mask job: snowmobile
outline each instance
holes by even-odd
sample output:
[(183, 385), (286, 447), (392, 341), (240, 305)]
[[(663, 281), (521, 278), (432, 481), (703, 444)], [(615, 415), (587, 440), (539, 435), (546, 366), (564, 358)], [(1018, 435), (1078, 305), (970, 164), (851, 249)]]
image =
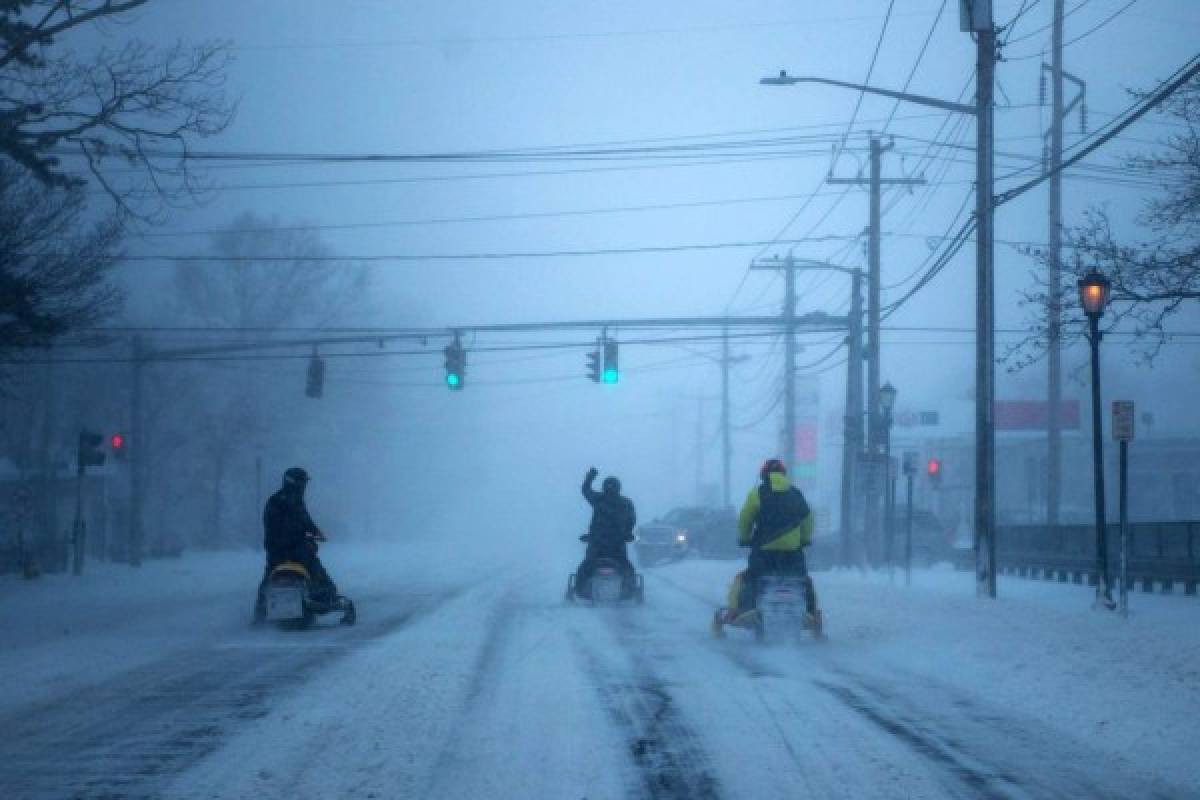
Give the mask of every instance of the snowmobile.
[(613, 558), (597, 557), (591, 579), (583, 584), (578, 584), (576, 572), (569, 575), (565, 601), (572, 604), (578, 600), (590, 601), (591, 605), (618, 605), (628, 601), (639, 605), (644, 602), (643, 576), (635, 572), (631, 584), (626, 586), (619, 563)]
[[(752, 630), (756, 641), (761, 642), (790, 638), (801, 638), (808, 634), (819, 640), (824, 638), (822, 613), (818, 607), (811, 613), (807, 610), (806, 593), (812, 590), (810, 578), (798, 575), (764, 575), (760, 578), (755, 608), (735, 615), (726, 607), (718, 608), (714, 615), (711, 628), (714, 638), (724, 638), (724, 627), (730, 626)], [(815, 592), (812, 600), (815, 607)]]
[[(326, 591), (314, 585), (307, 569), (298, 561), (285, 561), (274, 567), (268, 577), (264, 591), (264, 602), (256, 609), (255, 622), (272, 622), (284, 628), (302, 629), (312, 626), (317, 616), (337, 612), (343, 613), (339, 624), (354, 625), (356, 621), (356, 608), (349, 598)], [(316, 540), (312, 539), (311, 543), (315, 550)]]

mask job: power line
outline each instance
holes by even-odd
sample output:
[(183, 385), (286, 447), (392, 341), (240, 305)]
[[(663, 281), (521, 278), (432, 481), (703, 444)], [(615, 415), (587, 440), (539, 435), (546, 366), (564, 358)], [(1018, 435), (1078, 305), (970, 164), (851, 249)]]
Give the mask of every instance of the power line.
[(1138, 0), (1130, 0), (1127, 4), (1119, 9), (1096, 25), (1079, 35), (1064, 43), (1062, 47), (1067, 47), (1091, 35), (1106, 26), (1138, 2)]
[[(907, 92), (923, 59), (940, 20), (945, 10), (948, 0), (943, 0), (931, 25), (916, 59), (900, 92)], [(887, 130), (902, 102), (898, 98), (893, 106), (892, 110), (883, 126), (883, 133)]]
[[(725, 307), (727, 311), (730, 308), (748, 279), (753, 261), (761, 257), (767, 249), (780, 243), (781, 238), (786, 232), (807, 209), (825, 183), (824, 177), (804, 201), (801, 206), (785, 223), (773, 238), (772, 242), (766, 245), (752, 257), (744, 272), (742, 277), (731, 298)], [(864, 83), (869, 83), (892, 15), (894, 0), (889, 0), (889, 5), (877, 40)], [(865, 92), (860, 92), (854, 111), (839, 144), (834, 151), (829, 170), (830, 175), (850, 134), (857, 118)], [(848, 193), (851, 187), (847, 186), (841, 195), (803, 238), (807, 238), (833, 211)]]
[(1110, 121), (1111, 130), (1093, 137), (1093, 141), (1085, 146), (1072, 156), (1063, 160), (1060, 166), (1054, 170), (1049, 170), (1029, 181), (1002, 193), (995, 198), (995, 205), (1000, 206), (1045, 181), (1052, 175), (1065, 170), (1081, 160), (1115, 137), (1200, 73), (1200, 54), (1193, 57), (1157, 90), (1134, 104), (1124, 118)]
[[(1007, 45), (1019, 43), (1034, 37), (1041, 33), (1050, 29), (1053, 27), (1053, 23), (1038, 28), (1022, 36), (1015, 39), (1007, 39), (1004, 44)], [(1063, 14), (1064, 20), (1077, 12), (1089, 4), (1092, 0), (1079, 0), (1081, 1)]]
[[(1114, 13), (1083, 33), (1063, 43), (1063, 48), (1070, 46), (1090, 36), (1106, 26), (1138, 2), (1138, 0), (1130, 0), (1127, 4), (1116, 11)], [(1044, 54), (1040, 52), (1005, 58), (1006, 61), (1022, 61), (1040, 57)]]
[[(725, 242), (576, 250), (450, 253), (326, 256), (234, 256), (191, 254), (148, 254), (123, 256), (121, 260), (135, 262), (225, 263), (282, 263), (287, 264), (310, 263), (325, 263), (346, 264), (354, 262), (369, 262), (464, 261), (583, 257), (733, 249), (760, 247), (767, 243), (762, 241), (744, 241), (740, 242)], [(826, 235), (802, 239), (783, 240), (788, 244), (834, 241), (841, 241), (851, 237), (840, 235)]]
[[(440, 47), (456, 44), (472, 45), (477, 44), (534, 42), (658, 36), (662, 35), (703, 34), (739, 30), (777, 29), (783, 27), (808, 27), (829, 24), (842, 24), (853, 21), (868, 21), (879, 19), (878, 15), (824, 17), (806, 20), (784, 20), (761, 22), (651, 29), (488, 36), (458, 36), (430, 39), (411, 38), (407, 39), (349, 41), (345, 42), (328, 41), (267, 45), (237, 45), (236, 50), (356, 49), (375, 47), (401, 47), (424, 46)], [(903, 12), (895, 15), (905, 17), (927, 17), (929, 12)]]
[[(874, 49), (863, 84), (869, 85), (891, 19), (895, 0), (890, 0)], [(866, 94), (865, 90), (859, 92), (854, 111), (849, 124), (840, 144), (834, 154), (830, 168), (830, 172), (836, 167), (837, 161), (854, 124)]]
[[(787, 194), (737, 198), (594, 208), (456, 217), (441, 217), (369, 222), (330, 224), (305, 224), (207, 229), (161, 232), (149, 232), (140, 234), (141, 238), (172, 238), (188, 236), (203, 236), (219, 234), (362, 229), (411, 226), (490, 222), (577, 216), (628, 213), (788, 201), (805, 197), (801, 194)], [(830, 191), (829, 196), (840, 192)]]

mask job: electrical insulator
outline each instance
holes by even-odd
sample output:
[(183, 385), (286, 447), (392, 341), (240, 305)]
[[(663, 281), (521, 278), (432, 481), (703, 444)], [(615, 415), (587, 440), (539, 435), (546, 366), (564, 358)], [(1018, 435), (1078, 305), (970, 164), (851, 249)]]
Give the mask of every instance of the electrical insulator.
[(1046, 72), (1047, 66), (1043, 63), (1039, 81), (1039, 105), (1043, 107), (1046, 105), (1047, 99), (1047, 89)]
[(1081, 103), (1080, 116), (1081, 133), (1085, 136), (1088, 132), (1088, 115), (1086, 100)]

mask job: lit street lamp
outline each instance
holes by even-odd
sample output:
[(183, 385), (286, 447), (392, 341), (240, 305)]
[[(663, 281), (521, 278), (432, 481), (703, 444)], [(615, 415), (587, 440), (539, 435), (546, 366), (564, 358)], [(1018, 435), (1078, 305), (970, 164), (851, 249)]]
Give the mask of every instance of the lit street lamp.
[(1094, 269), (1078, 281), (1080, 301), (1089, 323), (1088, 337), (1091, 354), (1091, 375), (1094, 489), (1097, 548), (1097, 585), (1096, 604), (1111, 609), (1116, 607), (1112, 597), (1109, 577), (1105, 509), (1100, 378), (1099, 365), (1099, 343), (1102, 335), (1099, 329), (1099, 322), (1109, 299), (1111, 285), (1109, 280)]
[(895, 479), (892, 473), (891, 446), (891, 430), (893, 422), (893, 411), (898, 391), (887, 381), (879, 390), (879, 405), (883, 418), (884, 458), (887, 492), (885, 498), (885, 512), (886, 558), (890, 577), (892, 573), (893, 556), (894, 526)]

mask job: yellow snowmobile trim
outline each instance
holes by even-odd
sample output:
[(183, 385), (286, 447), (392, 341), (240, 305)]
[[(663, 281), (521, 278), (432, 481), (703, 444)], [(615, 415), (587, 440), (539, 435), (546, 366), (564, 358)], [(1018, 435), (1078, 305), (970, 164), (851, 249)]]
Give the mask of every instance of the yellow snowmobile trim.
[(307, 580), (310, 578), (309, 573), (301, 563), (292, 561), (285, 561), (276, 566), (272, 571), (272, 576), (281, 572), (290, 572), (300, 576)]

